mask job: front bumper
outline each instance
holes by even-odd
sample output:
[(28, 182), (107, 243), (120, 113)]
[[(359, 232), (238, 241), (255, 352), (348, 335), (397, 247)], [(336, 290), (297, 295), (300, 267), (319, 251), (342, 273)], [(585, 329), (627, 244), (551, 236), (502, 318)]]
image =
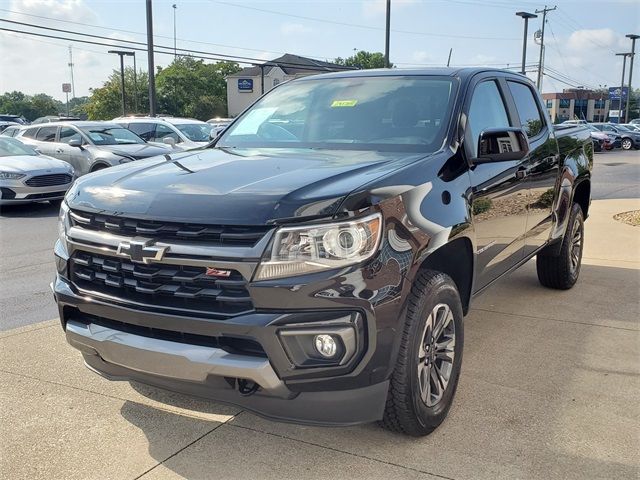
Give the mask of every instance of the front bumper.
[(72, 186), (72, 181), (66, 184), (41, 187), (34, 187), (27, 185), (21, 180), (13, 180), (9, 181), (4, 181), (0, 182), (0, 205), (5, 205), (27, 203), (36, 201), (55, 200), (59, 200), (63, 199), (67, 191)]
[[(335, 367), (338, 376), (299, 379), (300, 371), (292, 376), (292, 366), (281, 346), (277, 331), (284, 325), (308, 325), (308, 315), (313, 315), (313, 324), (339, 321), (346, 312), (300, 313), (254, 313), (223, 321), (196, 319), (141, 311), (87, 297), (80, 293), (64, 278), (57, 276), (53, 286), (67, 340), (74, 347), (81, 351), (86, 365), (92, 370), (108, 379), (134, 381), (173, 391), (236, 405), (275, 420), (318, 425), (352, 425), (382, 419), (388, 388), (388, 380), (372, 382), (369, 372), (364, 369), (369, 357), (362, 351), (345, 366)], [(221, 348), (156, 338), (110, 327), (104, 321), (123, 321), (144, 328), (150, 324), (162, 327), (169, 323), (182, 322), (185, 329), (218, 337), (231, 336), (244, 336), (256, 339), (265, 346), (266, 357), (232, 353)], [(254, 383), (258, 388), (247, 391), (246, 386)]]

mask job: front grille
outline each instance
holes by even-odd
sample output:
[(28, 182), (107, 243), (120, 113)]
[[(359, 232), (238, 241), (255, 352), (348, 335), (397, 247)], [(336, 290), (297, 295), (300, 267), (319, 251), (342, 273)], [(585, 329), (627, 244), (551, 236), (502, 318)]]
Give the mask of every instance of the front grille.
[(98, 214), (72, 210), (70, 218), (73, 225), (90, 230), (106, 232), (124, 236), (150, 236), (157, 240), (190, 240), (206, 242), (213, 245), (253, 247), (272, 227), (265, 226), (233, 226), (151, 221)]
[(253, 305), (246, 287), (246, 281), (239, 272), (232, 270), (230, 276), (222, 278), (206, 275), (207, 267), (161, 264), (139, 264), (123, 258), (100, 255), (77, 250), (70, 259), (71, 279), (78, 288), (100, 295), (114, 297), (123, 301), (140, 303), (155, 309), (179, 310), (181, 314), (187, 315), (192, 312), (209, 316), (221, 316), (226, 317), (253, 310)]
[(64, 185), (70, 183), (72, 179), (72, 176), (67, 174), (51, 174), (49, 175), (41, 175), (32, 177), (25, 181), (26, 184), (33, 187), (42, 187), (58, 185)]

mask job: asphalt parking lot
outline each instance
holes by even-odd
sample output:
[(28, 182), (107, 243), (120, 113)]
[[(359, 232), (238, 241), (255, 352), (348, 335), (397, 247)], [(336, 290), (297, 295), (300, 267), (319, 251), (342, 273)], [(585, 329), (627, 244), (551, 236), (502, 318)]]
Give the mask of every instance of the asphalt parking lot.
[(45, 204), (6, 209), (0, 214), (0, 408), (0, 478), (95, 479), (116, 478), (429, 478), (433, 479), (570, 478), (638, 478), (640, 471), (640, 360), (640, 239), (638, 229), (613, 220), (614, 213), (640, 208), (640, 153), (615, 151), (596, 155), (592, 213), (587, 225), (583, 268), (578, 286), (564, 293), (539, 287), (532, 261), (477, 299), (466, 321), (465, 359), (457, 397), (448, 420), (431, 436), (417, 440), (389, 433), (373, 425), (348, 428), (322, 428), (273, 423), (236, 408), (193, 399), (130, 383), (108, 382), (83, 368), (79, 353), (66, 345), (48, 286), (54, 270), (51, 249), (57, 234), (55, 209)]

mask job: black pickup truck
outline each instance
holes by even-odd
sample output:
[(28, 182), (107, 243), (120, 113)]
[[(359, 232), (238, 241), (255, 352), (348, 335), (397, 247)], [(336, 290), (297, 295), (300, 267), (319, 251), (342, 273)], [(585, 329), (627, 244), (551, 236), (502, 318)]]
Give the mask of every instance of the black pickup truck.
[(61, 208), (59, 238), (55, 247), (57, 274), (53, 287), (67, 341), (82, 352), (86, 366), (108, 379), (132, 381), (235, 404), (277, 420), (329, 425), (346, 425), (379, 420), (384, 427), (412, 435), (427, 435), (443, 421), (451, 405), (461, 371), (464, 321), (474, 296), (536, 255), (538, 279), (545, 288), (568, 289), (575, 284), (580, 271), (584, 222), (589, 212), (593, 147), (588, 130), (576, 126), (554, 131), (537, 91), (527, 78), (510, 72), (484, 69), (393, 70), (333, 73), (298, 79), (274, 88), (243, 113), (207, 148), (124, 164), (78, 179)]

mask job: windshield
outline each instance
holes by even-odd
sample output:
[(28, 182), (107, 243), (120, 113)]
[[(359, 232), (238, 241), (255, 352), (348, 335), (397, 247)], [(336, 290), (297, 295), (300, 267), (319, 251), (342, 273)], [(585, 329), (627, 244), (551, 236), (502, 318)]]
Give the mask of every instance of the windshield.
[(194, 142), (208, 142), (211, 140), (210, 135), (212, 125), (203, 122), (203, 123), (175, 124), (173, 125), (190, 140)]
[(145, 141), (129, 130), (121, 127), (103, 126), (97, 126), (93, 127), (82, 127), (80, 128), (89, 138), (94, 145), (113, 145), (136, 144), (144, 144)]
[(13, 156), (21, 156), (28, 155), (37, 156), (38, 154), (36, 151), (24, 144), (19, 141), (9, 137), (0, 137), (0, 157)]
[(380, 76), (303, 80), (285, 84), (273, 90), (242, 115), (222, 136), (216, 147), (282, 147), (427, 152), (435, 151), (442, 146), (456, 88), (454, 81), (448, 77), (424, 76)]

